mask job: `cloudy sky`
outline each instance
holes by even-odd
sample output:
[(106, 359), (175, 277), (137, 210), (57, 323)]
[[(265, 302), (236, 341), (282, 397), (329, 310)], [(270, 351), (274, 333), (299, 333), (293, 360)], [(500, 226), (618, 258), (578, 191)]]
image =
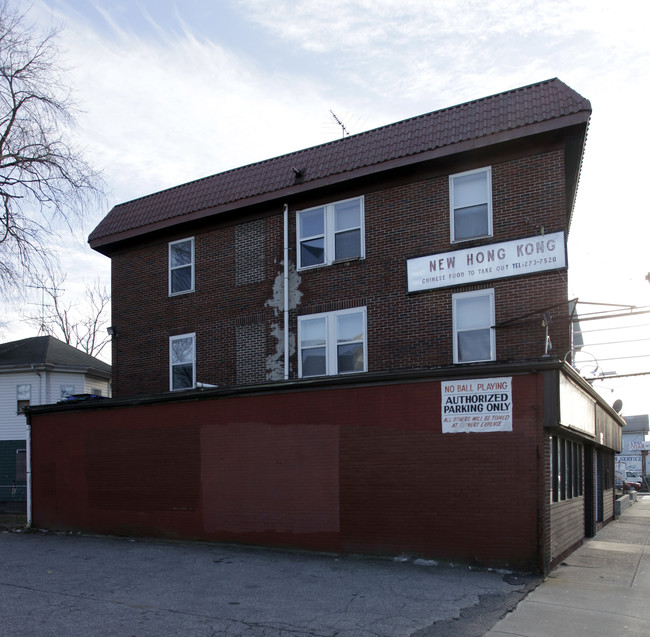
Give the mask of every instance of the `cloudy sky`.
[[(638, 0), (406, 0), (186, 0), (35, 0), (29, 15), (43, 26), (60, 25), (59, 45), (81, 108), (78, 133), (92, 163), (103, 172), (109, 190), (107, 207), (88, 219), (74, 250), (66, 249), (61, 257), (71, 285), (96, 273), (108, 282), (109, 260), (82, 248), (88, 233), (112, 205), (190, 180), (337, 138), (341, 133), (330, 113), (332, 109), (353, 133), (556, 76), (593, 102), (593, 113), (569, 243), (570, 295), (580, 300), (650, 306), (650, 283), (644, 279), (650, 268), (647, 246), (650, 207), (642, 192), (650, 134), (644, 120), (650, 88), (650, 1)], [(648, 413), (650, 405), (638, 398), (650, 381), (650, 376), (620, 385), (611, 380), (612, 396), (626, 395), (627, 413)], [(626, 361), (601, 362), (600, 370), (624, 373), (650, 370), (650, 356)], [(3, 335), (5, 341), (24, 336), (18, 323)], [(604, 360), (603, 350), (593, 350), (593, 355)]]

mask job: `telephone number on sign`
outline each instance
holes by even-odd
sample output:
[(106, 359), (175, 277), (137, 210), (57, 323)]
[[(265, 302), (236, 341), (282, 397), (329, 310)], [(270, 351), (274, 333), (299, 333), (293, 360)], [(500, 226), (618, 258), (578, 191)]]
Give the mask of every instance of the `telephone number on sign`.
[(545, 258), (530, 260), (522, 263), (522, 267), (526, 268), (529, 267), (534, 267), (538, 266), (557, 262), (557, 257), (545, 257)]

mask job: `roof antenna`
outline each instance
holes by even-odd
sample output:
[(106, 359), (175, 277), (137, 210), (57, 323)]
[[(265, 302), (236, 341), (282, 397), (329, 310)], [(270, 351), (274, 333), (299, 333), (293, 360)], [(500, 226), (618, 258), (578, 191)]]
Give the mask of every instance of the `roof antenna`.
[(41, 299), (40, 303), (28, 303), (31, 305), (40, 305), (41, 314), (39, 328), (37, 334), (38, 336), (43, 335), (47, 335), (49, 334), (46, 323), (45, 314), (46, 305), (45, 298), (45, 292), (52, 293), (58, 291), (56, 287), (49, 288), (42, 284), (38, 285), (25, 285), (25, 287), (40, 290), (41, 292)]
[(342, 131), (342, 138), (350, 135), (350, 133), (347, 129), (343, 123), (331, 109), (330, 108), (330, 112), (337, 124), (341, 127)]

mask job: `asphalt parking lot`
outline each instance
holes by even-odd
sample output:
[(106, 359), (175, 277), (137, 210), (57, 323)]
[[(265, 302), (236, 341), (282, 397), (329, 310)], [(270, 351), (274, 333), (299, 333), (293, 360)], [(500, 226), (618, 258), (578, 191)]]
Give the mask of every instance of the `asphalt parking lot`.
[(0, 533), (0, 633), (13, 636), (122, 637), (175, 636), (314, 637), (392, 637), (403, 636), (470, 637), (483, 635), (541, 579), (505, 572), (472, 570), (465, 565), (442, 564), (404, 557), (389, 559), (297, 552), (200, 543), (174, 542), (4, 529)]

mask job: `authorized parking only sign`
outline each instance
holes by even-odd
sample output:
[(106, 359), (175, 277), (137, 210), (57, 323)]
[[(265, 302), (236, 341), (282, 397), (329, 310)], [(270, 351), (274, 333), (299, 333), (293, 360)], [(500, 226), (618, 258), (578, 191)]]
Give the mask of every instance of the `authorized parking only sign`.
[(512, 377), (507, 377), (495, 378), (446, 381), (441, 382), (441, 416), (443, 433), (482, 433), (498, 431), (512, 431)]

